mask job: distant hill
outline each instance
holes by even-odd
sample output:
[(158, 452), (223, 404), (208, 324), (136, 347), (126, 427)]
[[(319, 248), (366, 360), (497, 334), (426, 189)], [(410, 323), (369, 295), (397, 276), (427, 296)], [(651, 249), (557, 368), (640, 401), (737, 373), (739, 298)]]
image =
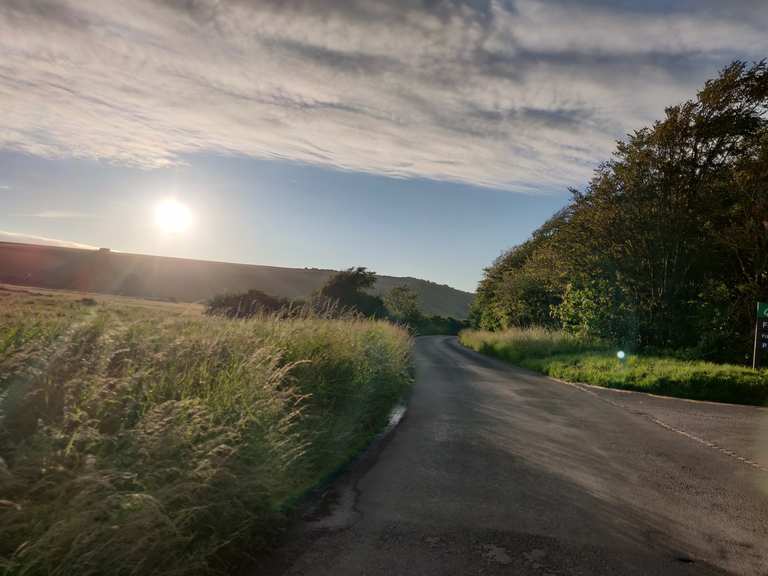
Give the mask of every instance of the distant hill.
[[(336, 271), (311, 268), (301, 269), (217, 262), (132, 254), (103, 250), (92, 250), (16, 243), (0, 242), (0, 282), (60, 289), (79, 290), (157, 299), (193, 302), (206, 300), (216, 294), (257, 289), (273, 295), (294, 299), (307, 297), (324, 283)], [(450, 316), (460, 319), (466, 318), (473, 295), (444, 285), (409, 277), (379, 276), (374, 291), (382, 295), (396, 285), (407, 285), (417, 293), (423, 311), (431, 315)]]

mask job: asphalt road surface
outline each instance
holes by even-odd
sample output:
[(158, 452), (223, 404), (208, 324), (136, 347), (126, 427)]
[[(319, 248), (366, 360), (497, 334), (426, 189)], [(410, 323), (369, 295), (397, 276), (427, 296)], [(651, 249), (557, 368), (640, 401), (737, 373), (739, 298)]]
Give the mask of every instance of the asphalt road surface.
[(280, 552), (279, 573), (294, 575), (499, 574), (768, 574), (768, 413), (767, 409), (696, 402), (564, 384), (465, 350), (451, 337), (424, 337), (416, 340), (416, 383), (406, 416), (387, 438), (329, 490), (319, 508), (307, 514), (291, 543)]

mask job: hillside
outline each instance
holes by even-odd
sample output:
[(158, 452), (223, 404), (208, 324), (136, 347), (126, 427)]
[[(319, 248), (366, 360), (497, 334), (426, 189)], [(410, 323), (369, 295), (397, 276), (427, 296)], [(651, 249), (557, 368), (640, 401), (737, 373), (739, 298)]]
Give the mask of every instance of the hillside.
[[(323, 269), (302, 269), (227, 263), (122, 253), (118, 252), (0, 242), (0, 282), (60, 289), (80, 290), (186, 302), (202, 301), (220, 293), (258, 289), (270, 294), (290, 298), (305, 298), (322, 285), (334, 271)], [(431, 315), (450, 316), (461, 319), (466, 318), (473, 295), (450, 287), (419, 279), (407, 277), (379, 276), (374, 291), (383, 294), (395, 286), (405, 284), (417, 292), (423, 312)]]

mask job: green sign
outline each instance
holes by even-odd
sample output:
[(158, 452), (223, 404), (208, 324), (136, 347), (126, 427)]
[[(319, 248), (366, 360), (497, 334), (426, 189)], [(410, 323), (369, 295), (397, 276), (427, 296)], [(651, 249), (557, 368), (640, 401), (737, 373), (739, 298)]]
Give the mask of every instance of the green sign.
[(757, 320), (755, 328), (755, 342), (753, 356), (753, 369), (761, 368), (768, 360), (768, 303), (757, 302)]

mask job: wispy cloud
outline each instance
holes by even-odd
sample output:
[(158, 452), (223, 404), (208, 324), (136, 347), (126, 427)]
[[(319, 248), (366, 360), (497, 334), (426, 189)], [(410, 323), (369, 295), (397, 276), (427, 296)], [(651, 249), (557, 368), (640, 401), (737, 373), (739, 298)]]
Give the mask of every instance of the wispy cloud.
[(97, 249), (97, 247), (81, 243), (64, 240), (29, 234), (0, 230), (0, 242), (6, 242), (35, 244), (64, 247), (88, 249)]
[(96, 216), (92, 214), (74, 211), (56, 210), (47, 210), (36, 213), (23, 215), (26, 216), (45, 219), (64, 220), (91, 219)]
[(610, 153), (614, 139), (660, 115), (664, 106), (690, 96), (703, 80), (734, 58), (756, 59), (768, 55), (768, 13), (762, 0), (613, 3), (602, 0), (447, 0), (429, 3), (410, 0), (264, 0), (256, 3), (239, 0), (104, 0), (100, 2), (5, 0), (0, 7), (0, 146), (40, 155), (92, 157), (151, 167), (177, 162), (193, 152), (210, 151), (292, 160), (389, 175), (431, 177), (520, 190), (577, 183)]
[(9, 190), (11, 188), (10, 185), (4, 185), (0, 184), (0, 190)]

